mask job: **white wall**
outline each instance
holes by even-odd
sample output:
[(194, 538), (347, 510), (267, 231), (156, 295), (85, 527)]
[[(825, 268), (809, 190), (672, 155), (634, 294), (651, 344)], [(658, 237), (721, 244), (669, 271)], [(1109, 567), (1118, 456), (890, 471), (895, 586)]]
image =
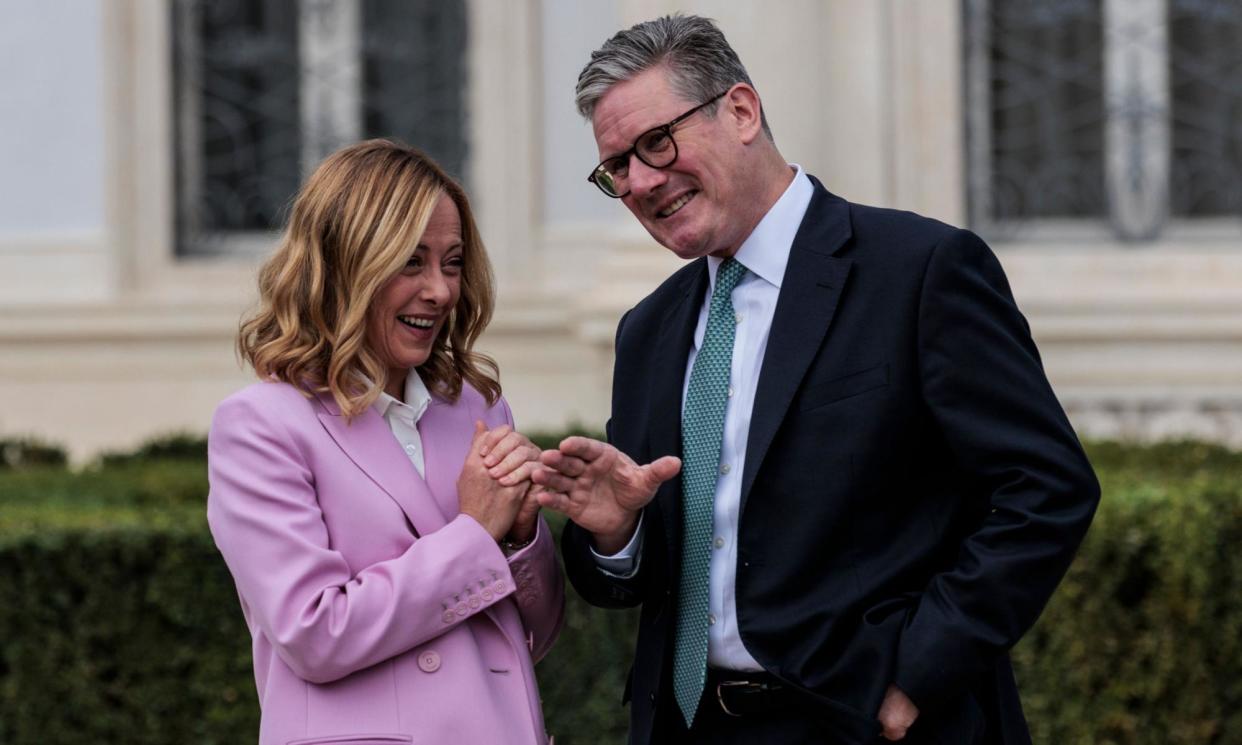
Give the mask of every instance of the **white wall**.
[(43, 0), (39, 2), (9, 2), (0, 7), (0, 113), (4, 133), (0, 138), (0, 237), (101, 232), (105, 221), (102, 49), (100, 36), (103, 10), (99, 0)]
[(540, 9), (540, 25), (542, 44), (542, 139), (544, 192), (543, 219), (548, 223), (580, 222), (586, 220), (621, 219), (627, 215), (620, 203), (605, 197), (586, 180), (586, 175), (599, 160), (590, 124), (575, 113), (574, 90), (578, 75), (592, 52), (621, 27), (615, 4), (574, 0), (544, 0)]

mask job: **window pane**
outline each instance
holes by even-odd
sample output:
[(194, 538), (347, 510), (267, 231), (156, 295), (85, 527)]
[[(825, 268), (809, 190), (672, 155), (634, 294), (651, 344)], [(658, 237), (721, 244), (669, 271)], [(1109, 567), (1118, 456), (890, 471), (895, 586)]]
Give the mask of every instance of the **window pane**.
[(368, 137), (393, 137), (424, 150), (456, 178), (462, 179), (467, 149), (465, 110), (467, 22), (465, 0), (367, 0), (363, 3), (364, 129)]
[(271, 230), (280, 224), (285, 208), (299, 181), (299, 132), (298, 29), (296, 0), (178, 0), (173, 9), (176, 47), (178, 174), (178, 252), (183, 254), (212, 253), (226, 234)]
[(1242, 216), (1242, 5), (1234, 0), (1169, 0), (1170, 71), (1173, 153), (1171, 172), (1171, 212), (1177, 216)]
[(992, 220), (1062, 217), (1099, 217), (1107, 214), (1104, 182), (1103, 127), (1102, 13), (1099, 0), (1049, 0), (1043, 3), (1026, 0), (992, 0), (987, 18), (991, 139), (989, 184)]

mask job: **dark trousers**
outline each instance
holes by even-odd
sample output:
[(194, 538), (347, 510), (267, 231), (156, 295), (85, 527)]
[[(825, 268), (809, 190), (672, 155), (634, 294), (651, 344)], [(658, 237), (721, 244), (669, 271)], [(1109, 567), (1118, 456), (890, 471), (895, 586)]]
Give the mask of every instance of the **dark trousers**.
[[(666, 700), (657, 708), (652, 745), (840, 745), (844, 741), (837, 730), (812, 706), (796, 705), (740, 717), (730, 716), (720, 706), (713, 686), (709, 683), (701, 701), (692, 726), (688, 730), (680, 711), (672, 700)], [(971, 745), (993, 741), (986, 736), (982, 717), (972, 698), (960, 706), (954, 705), (938, 711), (924, 713), (901, 741), (902, 745)], [(889, 740), (877, 735), (871, 745), (891, 745)]]
[(742, 717), (731, 717), (719, 709), (713, 698), (708, 700), (706, 696), (692, 726), (688, 731), (680, 712), (675, 705), (662, 707), (657, 716), (653, 742), (659, 745), (835, 745), (826, 733), (822, 724), (805, 712), (792, 710)]
[(717, 675), (714, 671), (709, 671), (709, 678), (692, 726), (688, 730), (679, 708), (670, 697), (657, 706), (653, 745), (836, 745), (837, 741), (815, 710), (794, 699), (792, 704), (787, 701), (770, 711), (750, 712), (743, 716), (732, 716), (723, 709), (717, 696), (716, 683), (721, 678), (740, 678), (776, 684), (776, 679), (763, 673)]

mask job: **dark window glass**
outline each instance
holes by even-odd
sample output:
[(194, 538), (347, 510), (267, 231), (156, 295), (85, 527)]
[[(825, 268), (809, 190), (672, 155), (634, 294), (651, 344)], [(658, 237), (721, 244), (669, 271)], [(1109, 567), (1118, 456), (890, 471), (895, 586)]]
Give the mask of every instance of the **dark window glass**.
[(991, 136), (989, 182), (992, 220), (1064, 217), (1098, 217), (1106, 214), (1103, 155), (1103, 51), (1101, 6), (1099, 0), (993, 0), (987, 13)]
[[(399, 139), (425, 150), (455, 176), (462, 178), (466, 156), (466, 70), (467, 16), (464, 0), (362, 0), (356, 23), (341, 24), (331, 5), (295, 0), (177, 0), (173, 5), (177, 189), (177, 253), (184, 255), (244, 252), (270, 244), (246, 239), (279, 229), (303, 176), (324, 155), (349, 140), (383, 136)], [(334, 129), (311, 117), (334, 116), (333, 104), (358, 114), (354, 125)], [(307, 63), (308, 32), (331, 57), (314, 67)], [(303, 13), (318, 14), (309, 25)]]
[(466, 120), (465, 113), (467, 24), (464, 0), (367, 0), (363, 3), (364, 125), (367, 135), (394, 137), (424, 150), (454, 177), (462, 179), (466, 153)]
[(1169, 0), (1170, 91), (1172, 102), (1172, 151), (1170, 197), (1172, 215), (1183, 217), (1242, 216), (1242, 5), (1234, 0)]
[(201, 240), (180, 241), (181, 253), (210, 252), (208, 236), (213, 233), (268, 230), (280, 223), (286, 203), (299, 184), (299, 131), (298, 26), (295, 0), (218, 0), (175, 3), (173, 11), (177, 45), (176, 64), (178, 110), (176, 120), (178, 185), (179, 193), (178, 236)]

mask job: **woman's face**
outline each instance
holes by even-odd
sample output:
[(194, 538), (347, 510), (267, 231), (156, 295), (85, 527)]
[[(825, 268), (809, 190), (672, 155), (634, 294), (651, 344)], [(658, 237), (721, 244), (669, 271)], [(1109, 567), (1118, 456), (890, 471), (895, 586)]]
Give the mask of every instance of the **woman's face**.
[(389, 368), (387, 392), (401, 399), (408, 370), (427, 362), (434, 344), (460, 296), (463, 266), (462, 230), (459, 212), (453, 200), (448, 195), (442, 195), (436, 205), (424, 232), (404, 268), (381, 287), (368, 314), (368, 343)]

